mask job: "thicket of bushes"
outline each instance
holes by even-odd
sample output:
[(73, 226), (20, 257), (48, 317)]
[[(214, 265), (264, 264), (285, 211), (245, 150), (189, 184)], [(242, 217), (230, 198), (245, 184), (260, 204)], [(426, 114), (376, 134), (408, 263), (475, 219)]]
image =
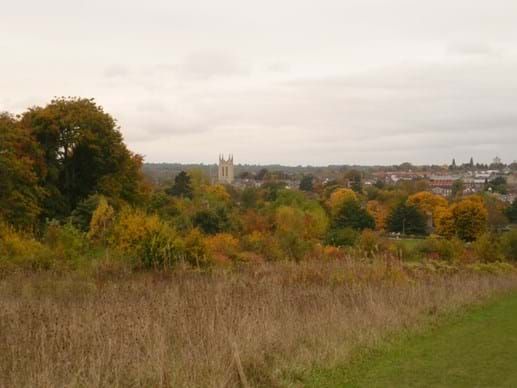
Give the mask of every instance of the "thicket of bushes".
[(100, 265), (117, 265), (128, 270), (151, 268), (158, 269), (171, 268), (179, 264), (202, 268), (215, 265), (230, 265), (243, 262), (257, 262), (287, 260), (297, 260), (315, 258), (323, 260), (348, 257), (365, 258), (392, 258), (406, 261), (435, 260), (458, 263), (517, 261), (517, 229), (500, 235), (488, 233), (482, 235), (475, 242), (468, 244), (456, 238), (450, 240), (434, 236), (408, 244), (407, 240), (388, 239), (373, 231), (367, 229), (361, 232), (343, 228), (339, 247), (324, 245), (318, 241), (303, 240), (294, 234), (268, 234), (255, 231), (240, 239), (227, 232), (208, 235), (195, 228), (184, 234), (179, 233), (175, 228), (155, 215), (150, 215), (141, 210), (126, 208), (102, 225), (102, 231), (97, 230), (98, 225), (93, 217), (91, 228), (84, 232), (71, 223), (60, 224), (54, 221), (48, 224), (42, 237), (38, 240), (30, 234), (18, 231), (4, 224), (0, 224), (0, 270), (14, 270), (18, 268), (37, 270), (95, 269)]

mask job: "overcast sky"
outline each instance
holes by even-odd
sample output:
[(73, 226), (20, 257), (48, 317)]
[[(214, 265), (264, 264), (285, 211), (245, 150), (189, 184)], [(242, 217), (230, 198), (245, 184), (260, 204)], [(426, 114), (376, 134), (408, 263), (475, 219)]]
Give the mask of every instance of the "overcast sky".
[(54, 96), (92, 97), (117, 119), (128, 145), (151, 162), (215, 162), (219, 153), (233, 153), (237, 163), (278, 163), (295, 165), (423, 163), (467, 162), (470, 156), (485, 163), (497, 155), (507, 162), (517, 159), (517, 0), (257, 0), (145, 0), (19, 0), (3, 2), (0, 14), (0, 109), (17, 113), (34, 104), (44, 104)]

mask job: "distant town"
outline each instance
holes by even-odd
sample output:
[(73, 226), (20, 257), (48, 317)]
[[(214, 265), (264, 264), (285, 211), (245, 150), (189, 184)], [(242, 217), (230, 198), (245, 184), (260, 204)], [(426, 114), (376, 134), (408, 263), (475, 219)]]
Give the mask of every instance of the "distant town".
[(454, 157), (449, 164), (439, 165), (415, 165), (408, 163), (390, 166), (331, 165), (327, 166), (309, 166), (251, 165), (235, 163), (233, 155), (219, 155), (218, 163), (209, 164), (145, 163), (142, 170), (153, 183), (166, 185), (171, 183), (176, 175), (182, 171), (198, 171), (213, 183), (223, 183), (238, 187), (259, 187), (268, 182), (275, 182), (289, 189), (298, 189), (309, 181), (313, 187), (340, 184), (350, 188), (357, 184), (365, 188), (373, 186), (380, 187), (407, 184), (418, 184), (420, 189), (424, 189), (445, 197), (450, 197), (459, 194), (465, 195), (483, 192), (491, 193), (501, 201), (512, 203), (517, 197), (517, 162), (505, 163), (497, 156), (490, 164), (476, 163), (472, 157), (467, 163), (458, 163)]

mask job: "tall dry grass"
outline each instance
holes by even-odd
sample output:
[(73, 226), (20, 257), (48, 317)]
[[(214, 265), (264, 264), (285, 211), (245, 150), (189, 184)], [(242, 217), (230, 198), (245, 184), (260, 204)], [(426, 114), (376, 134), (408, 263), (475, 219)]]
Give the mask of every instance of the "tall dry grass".
[(376, 261), (372, 263), (344, 260), (326, 263), (271, 264), (224, 272), (200, 273), (181, 271), (165, 274), (135, 274), (121, 279), (81, 278), (78, 274), (60, 275), (9, 275), (0, 281), (0, 387), (127, 387), (171, 387), (280, 386), (289, 382), (296, 385), (296, 378), (313, 366), (328, 365), (344, 360), (359, 346), (372, 345), (392, 331), (417, 325), (437, 315), (517, 287), (517, 278), (512, 271), (493, 274), (462, 269), (421, 265), (406, 267), (399, 263)]

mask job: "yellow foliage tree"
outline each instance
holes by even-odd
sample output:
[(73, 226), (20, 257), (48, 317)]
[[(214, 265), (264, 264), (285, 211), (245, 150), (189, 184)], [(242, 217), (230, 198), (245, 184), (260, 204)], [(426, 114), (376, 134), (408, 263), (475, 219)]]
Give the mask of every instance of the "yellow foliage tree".
[(216, 185), (207, 185), (205, 191), (209, 198), (213, 198), (215, 201), (226, 202), (230, 201), (230, 194), (229, 194), (224, 186), (219, 184), (214, 184)]
[(412, 195), (408, 199), (408, 204), (412, 205), (416, 205), (420, 210), (427, 214), (434, 216), (436, 209), (440, 208), (444, 208), (448, 206), (447, 200), (443, 197), (427, 191), (423, 191)]
[(308, 250), (310, 246), (309, 242), (305, 238), (307, 237), (306, 222), (306, 214), (300, 209), (289, 206), (281, 206), (276, 210), (275, 217), (275, 226), (276, 228), (275, 235), (283, 249), (288, 256), (297, 260), (301, 259)]
[(341, 188), (334, 191), (330, 196), (328, 203), (331, 213), (333, 216), (337, 214), (344, 204), (349, 201), (357, 201), (358, 197), (354, 191), (350, 189)]
[(452, 212), (454, 219), (454, 226), (457, 236), (463, 240), (468, 241), (473, 241), (486, 230), (488, 218), (488, 213), (486, 207), (484, 206), (482, 198), (475, 196), (470, 196), (463, 199), (453, 206)]
[(436, 209), (434, 218), (435, 230), (436, 233), (446, 238), (451, 238), (455, 235), (455, 231), (454, 218), (451, 207), (440, 207)]
[(375, 229), (380, 231), (386, 229), (386, 224), (387, 218), (389, 214), (388, 208), (380, 203), (380, 202), (376, 200), (372, 200), (367, 202), (367, 211), (374, 217), (375, 223)]
[(90, 223), (88, 234), (88, 238), (92, 240), (102, 240), (106, 237), (107, 231), (113, 220), (115, 214), (114, 210), (108, 203), (105, 197), (101, 196), (97, 207), (92, 216)]
[[(444, 233), (449, 236), (451, 230), (448, 230), (447, 218), (443, 218), (446, 214), (446, 210), (448, 207), (448, 201), (443, 197), (427, 191), (422, 191), (409, 196), (408, 200), (408, 204), (416, 206), (432, 221), (435, 231), (439, 234)], [(438, 221), (438, 213), (442, 218)], [(437, 225), (441, 222), (440, 226)]]

